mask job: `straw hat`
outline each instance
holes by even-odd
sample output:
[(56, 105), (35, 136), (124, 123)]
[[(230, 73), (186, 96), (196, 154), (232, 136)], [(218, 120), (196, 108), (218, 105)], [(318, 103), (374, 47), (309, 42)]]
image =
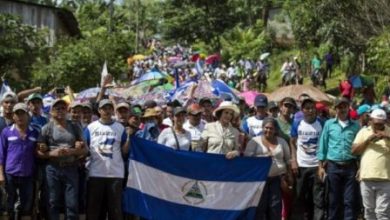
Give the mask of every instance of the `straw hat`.
[(143, 116), (141, 117), (145, 118), (152, 117), (157, 117), (158, 115), (155, 109), (153, 108), (150, 108), (146, 109)]
[(222, 110), (227, 109), (232, 110), (234, 113), (236, 118), (240, 113), (240, 111), (238, 107), (230, 101), (224, 101), (222, 102), (221, 102), (219, 106), (215, 109), (213, 113), (214, 117), (216, 117), (216, 113)]

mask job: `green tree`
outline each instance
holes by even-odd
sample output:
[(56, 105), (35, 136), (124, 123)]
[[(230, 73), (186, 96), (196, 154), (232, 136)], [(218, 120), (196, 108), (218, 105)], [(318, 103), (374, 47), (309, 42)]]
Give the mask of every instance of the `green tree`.
[(46, 50), (45, 31), (37, 31), (31, 26), (23, 24), (20, 18), (9, 14), (0, 14), (0, 71), (1, 75), (7, 75), (7, 78), (12, 78), (11, 82), (11, 86), (18, 89), (25, 87), (29, 84), (31, 67), (36, 58)]
[(262, 26), (262, 21), (258, 19), (256, 26), (248, 28), (241, 28), (237, 26), (230, 31), (228, 31), (220, 37), (222, 48), (222, 56), (227, 60), (238, 60), (242, 58), (258, 59), (260, 54), (266, 50), (271, 40), (268, 34), (264, 30)]

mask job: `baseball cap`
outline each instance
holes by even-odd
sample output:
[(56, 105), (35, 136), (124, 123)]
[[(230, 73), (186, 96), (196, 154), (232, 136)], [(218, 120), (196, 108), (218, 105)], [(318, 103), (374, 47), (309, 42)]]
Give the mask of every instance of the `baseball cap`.
[(384, 121), (387, 119), (386, 112), (384, 110), (380, 109), (376, 109), (372, 111), (370, 115), (370, 116), (372, 119), (376, 119)]
[(359, 106), (357, 110), (358, 117), (359, 116), (360, 116), (365, 113), (370, 113), (371, 109), (371, 106), (367, 104), (365, 104), (360, 106)]
[(22, 103), (17, 103), (13, 108), (13, 112), (15, 113), (16, 111), (21, 110), (27, 113), (28, 112), (28, 108), (26, 104)]
[(51, 110), (54, 106), (60, 104), (58, 103), (62, 103), (67, 106), (67, 102), (65, 100), (61, 99), (55, 99), (52, 103), (51, 108)]
[(167, 103), (167, 106), (176, 107), (180, 107), (183, 105), (176, 99), (171, 102)]
[(131, 107), (130, 116), (140, 116), (138, 117), (142, 116), (142, 109), (140, 107), (136, 106), (132, 108)]
[(212, 104), (212, 103), (211, 99), (207, 97), (204, 97), (199, 100), (199, 104), (202, 105), (204, 103), (208, 102)]
[(194, 103), (190, 105), (187, 109), (188, 113), (194, 115), (196, 115), (202, 112), (202, 107), (198, 104)]
[(151, 108), (153, 108), (157, 106), (157, 103), (153, 100), (148, 100), (146, 101), (145, 101), (144, 105), (144, 109)]
[(125, 108), (129, 110), (130, 109), (130, 105), (129, 104), (125, 102), (122, 102), (116, 105), (116, 110), (118, 110), (120, 108)]
[(38, 93), (32, 93), (34, 94), (30, 94), (27, 99), (28, 102), (33, 100), (34, 99), (38, 99), (42, 101), (43, 100), (42, 96)]
[(181, 113), (187, 113), (186, 109), (182, 107), (178, 107), (174, 108), (174, 114), (175, 116)]
[(272, 101), (270, 103), (269, 101), (268, 108), (269, 109), (279, 108), (278, 107), (278, 106), (276, 102)]
[(254, 106), (257, 107), (267, 107), (268, 105), (268, 98), (264, 95), (262, 94), (260, 94), (255, 97)]
[(12, 100), (16, 102), (18, 101), (17, 95), (13, 92), (11, 91), (4, 93), (2, 97), (2, 101), (7, 100)]
[(90, 102), (86, 102), (82, 104), (82, 106), (91, 110), (93, 110), (93, 107), (91, 103)]
[(335, 107), (338, 107), (339, 105), (344, 103), (349, 104), (350, 102), (350, 100), (349, 99), (345, 97), (340, 97), (342, 98), (337, 98), (335, 102)]
[(316, 103), (314, 99), (313, 99), (309, 96), (304, 96), (301, 102), (301, 107), (302, 109), (304, 105), (309, 102)]
[(294, 99), (290, 97), (285, 97), (287, 98), (283, 98), (280, 103), (283, 104), (290, 104), (294, 106), (295, 108), (297, 104), (296, 103)]
[(316, 105), (316, 110), (319, 112), (328, 112), (328, 108), (325, 104), (321, 102), (317, 102)]
[(104, 99), (100, 101), (99, 104), (98, 108), (100, 109), (101, 108), (106, 105), (111, 105), (113, 107), (114, 106), (111, 100), (107, 99)]

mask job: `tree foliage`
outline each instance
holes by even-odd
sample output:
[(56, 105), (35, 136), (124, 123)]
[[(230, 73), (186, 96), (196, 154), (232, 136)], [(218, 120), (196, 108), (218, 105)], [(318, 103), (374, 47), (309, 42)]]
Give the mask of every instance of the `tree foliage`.
[(46, 42), (44, 36), (44, 31), (37, 31), (32, 27), (21, 22), (21, 19), (15, 16), (7, 14), (0, 14), (0, 71), (1, 75), (7, 74), (6, 75), (14, 79), (19, 83), (13, 83), (13, 87), (20, 88), (26, 86), (29, 82), (30, 77), (29, 76), (31, 66), (37, 56), (39, 56), (46, 48)]
[(270, 43), (270, 39), (268, 35), (264, 30), (262, 26), (261, 20), (259, 20), (256, 26), (249, 28), (242, 28), (238, 26), (227, 32), (222, 36), (220, 38), (222, 49), (222, 55), (225, 59), (230, 60), (238, 60), (242, 58), (258, 59), (258, 58), (261, 53), (266, 51)]
[[(82, 39), (63, 39), (54, 46), (50, 51), (48, 57), (42, 57), (39, 61), (35, 63), (33, 71), (34, 82), (49, 87), (57, 85), (70, 85), (76, 90), (94, 86), (99, 83), (101, 69), (105, 60), (107, 60), (109, 71), (112, 74), (118, 79), (120, 75), (127, 72), (127, 65), (126, 61), (128, 56), (134, 53), (135, 44), (135, 16), (131, 7), (134, 1), (126, 1), (124, 5), (113, 5), (114, 13), (110, 14), (109, 9), (110, 5), (102, 0), (97, 1), (82, 1), (75, 11), (83, 37)], [(148, 1), (144, 1), (144, 6), (139, 5), (140, 18), (142, 21), (142, 16), (146, 16), (149, 18), (140, 22), (141, 42), (143, 38), (147, 38), (156, 33), (157, 26), (155, 23), (158, 18), (150, 15), (151, 11), (156, 10), (154, 5)]]
[(302, 49), (312, 42), (316, 46), (323, 42), (329, 42), (337, 47), (346, 48), (353, 51), (360, 52), (365, 49), (367, 41), (373, 36), (380, 34), (390, 23), (390, 2), (386, 0), (359, 1), (347, 0), (349, 1), (327, 0), (320, 1), (312, 0), (287, 0), (284, 5), (284, 8), (288, 13), (292, 21), (292, 25), (296, 41)]
[(368, 66), (370, 71), (376, 73), (380, 73), (380, 74), (389, 76), (390, 74), (390, 64), (389, 60), (390, 56), (390, 29), (388, 29), (380, 35), (371, 39), (368, 44), (369, 46), (367, 51), (368, 61)]

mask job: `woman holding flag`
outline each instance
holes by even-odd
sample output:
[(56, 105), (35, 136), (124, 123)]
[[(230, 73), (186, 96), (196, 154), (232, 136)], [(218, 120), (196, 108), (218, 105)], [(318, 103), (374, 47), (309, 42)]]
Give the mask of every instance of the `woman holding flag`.
[(213, 115), (217, 118), (216, 122), (209, 123), (205, 125), (205, 129), (202, 133), (202, 140), (204, 144), (205, 150), (208, 153), (225, 154), (227, 159), (231, 159), (239, 156), (239, 131), (231, 125), (231, 121), (239, 115), (240, 111), (238, 107), (230, 101), (223, 101), (219, 106), (219, 107), (214, 110)]
[(245, 156), (258, 156), (256, 157), (268, 156), (272, 158), (272, 164), (268, 176), (256, 213), (256, 219), (281, 220), (282, 206), (281, 187), (290, 189), (291, 183), (290, 179), (291, 175), (287, 175), (290, 157), (289, 145), (287, 143), (283, 138), (277, 136), (279, 130), (277, 121), (273, 118), (264, 118), (262, 126), (263, 132), (260, 136), (255, 137), (248, 143), (244, 153)]
[(165, 145), (171, 148), (178, 150), (185, 150), (190, 151), (191, 149), (191, 133), (185, 130), (183, 127), (187, 113), (185, 109), (181, 107), (177, 107), (174, 109), (174, 113), (173, 126), (169, 128), (164, 129), (160, 134), (157, 142), (160, 144)]

